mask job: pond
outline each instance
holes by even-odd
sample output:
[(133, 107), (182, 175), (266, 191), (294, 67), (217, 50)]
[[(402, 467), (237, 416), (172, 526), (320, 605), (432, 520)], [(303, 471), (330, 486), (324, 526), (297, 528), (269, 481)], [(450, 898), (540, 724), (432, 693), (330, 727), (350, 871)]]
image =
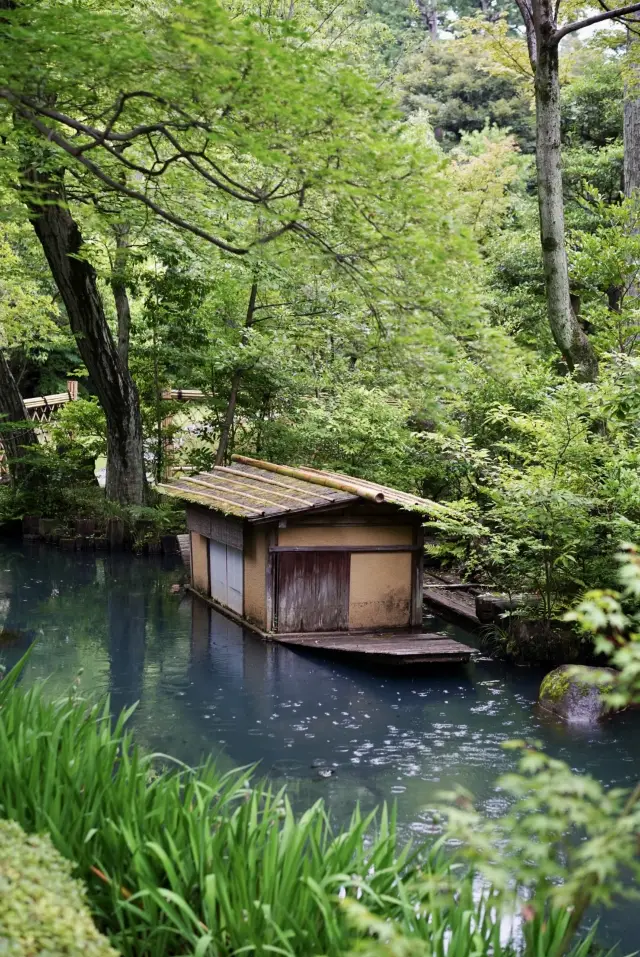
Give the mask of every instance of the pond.
[[(512, 766), (513, 756), (500, 745), (513, 736), (543, 740), (546, 750), (609, 784), (628, 786), (636, 781), (640, 764), (640, 713), (622, 715), (600, 729), (570, 729), (542, 719), (533, 709), (542, 672), (514, 667), (482, 657), (466, 667), (412, 675), (379, 673), (266, 643), (210, 609), (200, 599), (171, 594), (171, 585), (184, 577), (183, 567), (166, 560), (94, 553), (67, 553), (41, 546), (23, 550), (0, 545), (0, 656), (10, 666), (36, 638), (26, 680), (47, 676), (50, 694), (64, 693), (76, 678), (86, 694), (111, 694), (114, 710), (140, 701), (132, 721), (138, 741), (149, 749), (170, 754), (192, 764), (213, 753), (222, 768), (259, 763), (258, 772), (286, 784), (297, 809), (323, 796), (337, 822), (346, 822), (357, 800), (365, 811), (384, 801), (396, 801), (402, 835), (419, 838), (431, 832), (429, 809), (439, 792), (461, 785), (473, 793), (489, 813), (500, 813), (506, 797), (493, 787), (494, 779)], [(610, 944), (619, 940), (628, 953), (640, 940), (634, 906), (626, 905), (602, 916), (602, 938)], [(425, 630), (448, 633), (468, 643), (474, 638), (437, 618), (426, 618)]]

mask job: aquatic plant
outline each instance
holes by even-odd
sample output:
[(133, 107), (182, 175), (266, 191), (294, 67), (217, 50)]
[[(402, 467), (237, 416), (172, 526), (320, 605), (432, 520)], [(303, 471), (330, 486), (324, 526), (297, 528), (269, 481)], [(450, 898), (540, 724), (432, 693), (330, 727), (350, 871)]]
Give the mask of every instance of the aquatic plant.
[[(221, 775), (210, 763), (195, 771), (164, 756), (141, 753), (125, 726), (132, 711), (125, 711), (113, 722), (107, 701), (91, 705), (73, 695), (59, 701), (48, 701), (40, 684), (25, 690), (17, 684), (24, 661), (0, 682), (0, 815), (18, 822), (29, 832), (48, 832), (55, 847), (77, 866), (77, 874), (86, 881), (90, 907), (97, 924), (126, 957), (159, 957), (187, 953), (197, 956), (247, 953), (294, 956), (344, 954), (360, 947), (387, 946), (395, 934), (402, 952), (437, 957), (516, 957), (524, 944), (516, 921), (513, 932), (505, 934), (505, 913), (513, 898), (444, 855), (438, 842), (415, 852), (397, 843), (393, 815), (384, 809), (364, 818), (356, 808), (348, 828), (335, 833), (321, 801), (296, 817), (284, 792), (248, 782), (246, 770)], [(529, 954), (544, 954), (549, 924), (539, 923)]]

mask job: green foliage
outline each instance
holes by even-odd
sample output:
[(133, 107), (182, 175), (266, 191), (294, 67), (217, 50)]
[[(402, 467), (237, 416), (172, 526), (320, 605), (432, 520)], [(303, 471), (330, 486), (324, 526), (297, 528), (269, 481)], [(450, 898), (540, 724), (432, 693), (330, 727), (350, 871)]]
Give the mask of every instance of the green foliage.
[(8, 957), (24, 957), (44, 953), (69, 957), (116, 957), (117, 953), (98, 932), (87, 909), (85, 888), (71, 877), (73, 866), (55, 850), (48, 836), (28, 835), (15, 822), (0, 820), (0, 951)]
[(54, 445), (60, 454), (85, 457), (95, 459), (106, 454), (106, 429), (104, 413), (95, 399), (79, 398), (60, 407), (46, 429), (48, 441)]
[(416, 488), (420, 474), (420, 464), (415, 455), (415, 443), (408, 425), (410, 412), (407, 404), (378, 389), (368, 389), (362, 386), (353, 386), (335, 394), (305, 401), (285, 415), (265, 425), (262, 438), (266, 457), (281, 461), (288, 461), (336, 470), (409, 490)]
[[(514, 896), (498, 886), (478, 886), (476, 870), (461, 869), (435, 845), (415, 851), (397, 845), (393, 819), (386, 810), (364, 819), (356, 809), (348, 829), (334, 833), (321, 801), (295, 818), (285, 793), (248, 782), (244, 771), (221, 775), (208, 763), (195, 772), (165, 757), (142, 754), (124, 727), (130, 711), (112, 722), (107, 702), (96, 706), (74, 697), (48, 702), (39, 684), (26, 691), (18, 683), (24, 662), (0, 681), (0, 813), (31, 831), (47, 830), (56, 849), (75, 864), (78, 874), (87, 881), (87, 899), (94, 918), (124, 955), (233, 954), (245, 950), (293, 955), (364, 953), (414, 954), (429, 957), (514, 957), (522, 953), (517, 927), (507, 931), (504, 918)], [(549, 933), (564, 916), (552, 910), (550, 922), (531, 929), (529, 954), (548, 953)]]
[[(446, 837), (457, 849), (457, 856), (477, 876), (476, 895), (490, 887), (492, 896), (485, 907), (498, 906), (505, 922), (508, 915), (517, 915), (520, 927), (518, 953), (530, 957), (586, 957), (598, 949), (596, 929), (580, 940), (579, 928), (593, 906), (609, 906), (622, 897), (636, 898), (640, 866), (636, 850), (640, 825), (640, 784), (630, 789), (608, 788), (587, 774), (574, 772), (565, 762), (544, 754), (538, 745), (515, 740), (504, 746), (520, 755), (517, 769), (496, 782), (508, 809), (489, 817), (474, 809), (470, 794), (460, 790), (447, 795), (441, 812), (446, 819)], [(618, 674), (593, 670), (600, 684), (606, 674), (605, 694), (612, 709), (640, 703), (640, 614), (640, 559), (635, 548), (628, 546), (620, 557), (622, 592), (591, 591), (568, 617), (596, 638), (596, 649), (608, 655)], [(355, 951), (380, 956), (432, 955), (403, 931), (355, 908), (354, 919), (376, 939)], [(486, 953), (482, 924), (468, 927), (467, 943), (453, 953), (465, 955)], [(500, 939), (495, 937), (491, 953), (502, 954)], [(443, 947), (437, 954), (452, 953)]]
[(533, 149), (534, 135), (533, 118), (528, 97), (520, 79), (507, 74), (497, 75), (486, 70), (482, 52), (470, 44), (464, 45), (455, 40), (444, 40), (436, 44), (425, 44), (419, 53), (408, 58), (401, 79), (405, 109), (426, 111), (432, 125), (439, 133), (445, 146), (450, 146), (459, 141), (462, 134), (481, 130), (487, 125), (500, 127), (515, 134), (522, 149), (529, 153)]
[[(618, 896), (635, 896), (634, 884), (640, 876), (640, 866), (637, 856), (637, 837), (640, 827), (640, 784), (631, 789), (607, 788), (588, 775), (575, 773), (565, 762), (551, 758), (535, 747), (516, 740), (508, 746), (521, 751), (518, 773), (503, 777), (498, 785), (514, 799), (508, 812), (492, 821), (482, 817), (462, 800), (447, 810), (452, 835), (463, 842), (464, 854), (496, 887), (515, 890), (526, 899), (527, 917), (525, 931), (548, 918), (550, 906), (557, 906), (565, 916), (565, 928), (560, 927), (548, 955), (558, 957), (566, 953), (588, 908), (598, 904), (610, 905)], [(635, 548), (629, 546), (619, 555), (621, 592), (599, 590), (588, 593), (574, 611), (565, 616), (595, 638), (595, 649), (608, 657), (615, 672), (594, 671), (593, 681), (605, 686), (602, 692), (613, 710), (640, 703), (640, 635), (637, 630), (640, 589), (640, 562)], [(576, 675), (584, 682), (586, 672), (577, 669)]]
[(536, 376), (512, 389), (512, 402), (491, 403), (491, 389), (474, 394), (473, 436), (432, 434), (424, 437), (435, 459), (431, 482), (440, 481), (467, 505), (470, 520), (465, 524), (437, 523), (444, 539), (437, 552), (464, 564), (467, 572), (511, 593), (532, 593), (539, 601), (538, 614), (548, 620), (558, 616), (583, 588), (613, 584), (613, 558), (621, 538), (636, 537), (640, 523), (640, 487), (637, 481), (638, 436), (634, 416), (637, 372), (635, 360), (614, 359), (603, 365), (600, 384), (591, 387), (570, 381), (543, 386)]

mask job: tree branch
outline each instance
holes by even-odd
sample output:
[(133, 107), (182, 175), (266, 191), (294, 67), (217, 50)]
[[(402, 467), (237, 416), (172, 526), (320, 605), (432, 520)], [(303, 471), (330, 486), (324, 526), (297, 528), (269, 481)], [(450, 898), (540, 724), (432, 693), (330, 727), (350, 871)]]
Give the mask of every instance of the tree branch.
[(525, 27), (526, 38), (529, 57), (532, 68), (535, 72), (537, 60), (537, 41), (533, 16), (533, 11), (531, 5), (530, 0), (515, 0), (521, 14)]
[[(46, 140), (54, 143), (68, 155), (73, 158), (113, 191), (126, 196), (146, 206), (163, 219), (175, 226), (196, 235), (220, 249), (236, 255), (246, 255), (249, 251), (249, 247), (238, 247), (225, 242), (197, 225), (178, 216), (156, 203), (145, 194), (129, 187), (110, 176), (96, 164), (83, 155), (78, 155), (76, 148), (53, 129), (49, 127), (15, 98), (14, 103), (16, 109)], [(5, 91), (0, 91), (1, 96)]]
[(576, 22), (565, 25), (554, 33), (549, 42), (549, 46), (555, 46), (567, 35), (592, 25), (612, 19), (617, 19), (640, 11), (640, 3), (629, 4), (629, 5), (608, 10)]

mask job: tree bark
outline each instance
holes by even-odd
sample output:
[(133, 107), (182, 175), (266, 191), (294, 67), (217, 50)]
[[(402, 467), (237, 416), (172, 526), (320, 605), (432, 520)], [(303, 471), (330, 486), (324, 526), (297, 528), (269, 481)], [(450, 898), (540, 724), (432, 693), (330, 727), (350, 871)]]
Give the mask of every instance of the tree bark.
[[(624, 124), (623, 128), (624, 150), (624, 191), (625, 197), (630, 198), (634, 196), (640, 188), (640, 98), (632, 93), (628, 86), (624, 103)], [(634, 78), (635, 82), (640, 82), (640, 77)], [(637, 87), (634, 92), (638, 93)]]
[(28, 469), (25, 459), (29, 454), (30, 447), (37, 445), (38, 440), (30, 423), (24, 403), (4, 353), (0, 349), (0, 413), (2, 423), (19, 423), (16, 429), (3, 429), (0, 435), (0, 440), (6, 456), (11, 484), (18, 484)]
[(438, 40), (438, 16), (436, 0), (416, 0), (417, 6), (425, 27), (428, 31), (432, 40)]
[(41, 244), (67, 312), (71, 328), (106, 417), (107, 429), (107, 465), (106, 494), (108, 499), (124, 504), (143, 504), (146, 496), (142, 427), (137, 389), (115, 346), (106, 318), (93, 267), (83, 257), (83, 241), (80, 229), (69, 212), (64, 191), (63, 174), (43, 174), (32, 168), (26, 172), (26, 201), (36, 234)]
[[(640, 208), (640, 115), (640, 63), (631, 63), (630, 80), (626, 81), (623, 116), (623, 156), (623, 186), (625, 198), (632, 200), (636, 216)], [(631, 60), (640, 54), (640, 38), (636, 31), (640, 30), (640, 21), (636, 26), (627, 28), (627, 54)], [(638, 263), (629, 262), (630, 272), (624, 292), (624, 297), (638, 298), (640, 291), (637, 283)], [(637, 227), (632, 227), (632, 233), (637, 233)], [(638, 22), (638, 14), (633, 18)]]
[(123, 368), (128, 369), (130, 335), (131, 325), (131, 314), (126, 282), (126, 272), (129, 256), (129, 248), (127, 240), (129, 232), (129, 224), (117, 224), (114, 229), (116, 241), (116, 249), (111, 279), (111, 286), (114, 298), (117, 317), (118, 331), (118, 352)]
[(241, 371), (236, 371), (232, 379), (231, 389), (229, 398), (226, 409), (217, 450), (216, 454), (215, 465), (220, 465), (224, 464), (227, 452), (231, 430), (233, 426), (239, 386), (241, 381)]
[(552, 0), (536, 0), (533, 5), (533, 18), (536, 40), (534, 47), (537, 53), (535, 65), (536, 135), (536, 155), (541, 244), (546, 288), (548, 319), (554, 339), (568, 366), (582, 381), (595, 381), (598, 371), (598, 363), (593, 347), (573, 311), (571, 304), (565, 236), (564, 206), (561, 161), (561, 125), (558, 47), (553, 41), (555, 26)]
[[(216, 455), (215, 465), (222, 465), (225, 460), (234, 419), (237, 402), (238, 391), (242, 380), (242, 369), (237, 369), (233, 374), (230, 393), (225, 413)], [(258, 283), (254, 281), (251, 287), (244, 327), (241, 341), (242, 345), (246, 344), (248, 331), (254, 323), (258, 288)]]

